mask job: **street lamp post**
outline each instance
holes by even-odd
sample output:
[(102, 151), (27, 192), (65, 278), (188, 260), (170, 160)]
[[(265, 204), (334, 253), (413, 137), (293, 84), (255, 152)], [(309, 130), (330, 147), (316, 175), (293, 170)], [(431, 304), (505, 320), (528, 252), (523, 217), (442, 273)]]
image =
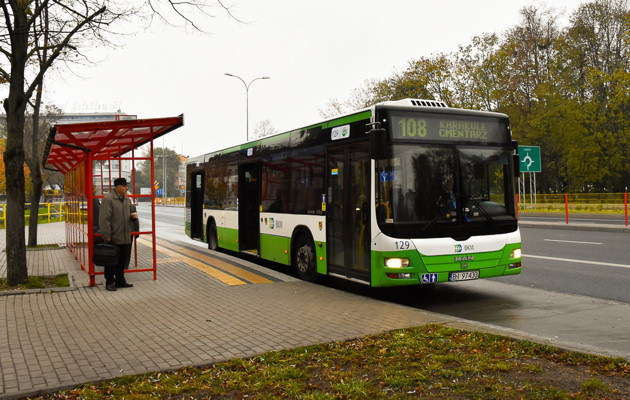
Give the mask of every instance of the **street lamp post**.
[(229, 73), (225, 73), (225, 75), (239, 79), (244, 85), (246, 90), (246, 137), (248, 142), (249, 140), (249, 125), (248, 108), (249, 110), (248, 102), (249, 104), (248, 98), (249, 88), (252, 83), (257, 80), (269, 79), (271, 78), (267, 76), (263, 77), (259, 77), (252, 80), (251, 80), (248, 85), (243, 79), (238, 76)]

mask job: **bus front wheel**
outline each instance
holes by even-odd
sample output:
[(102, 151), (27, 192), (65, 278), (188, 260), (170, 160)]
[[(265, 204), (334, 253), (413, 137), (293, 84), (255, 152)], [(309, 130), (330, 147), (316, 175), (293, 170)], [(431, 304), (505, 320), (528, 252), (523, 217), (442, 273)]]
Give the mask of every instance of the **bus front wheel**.
[(315, 248), (312, 240), (311, 240), (304, 235), (300, 235), (296, 241), (295, 250), (293, 258), (293, 264), (299, 278), (309, 282), (315, 282), (317, 279), (317, 272)]
[(209, 222), (208, 220), (207, 229), (207, 236), (208, 248), (211, 250), (216, 250), (218, 246), (218, 241), (216, 224), (213, 218)]

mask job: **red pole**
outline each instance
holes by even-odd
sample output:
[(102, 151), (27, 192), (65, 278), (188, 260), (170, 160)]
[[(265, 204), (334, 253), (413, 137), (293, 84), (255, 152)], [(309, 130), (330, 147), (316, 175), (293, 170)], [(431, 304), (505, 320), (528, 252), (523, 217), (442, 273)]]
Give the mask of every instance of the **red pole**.
[(624, 198), (625, 216), (625, 225), (628, 226), (628, 207), (627, 196), (627, 192), (624, 193)]
[(95, 269), (92, 261), (94, 241), (93, 222), (94, 215), (93, 204), (93, 196), (94, 198), (93, 189), (93, 157), (91, 152), (87, 152), (87, 161), (84, 161), (83, 166), (85, 177), (84, 185), (87, 199), (87, 213), (88, 220), (86, 225), (87, 227), (87, 244), (88, 242), (87, 255), (88, 260), (82, 260), (88, 268), (89, 280), (90, 287), (95, 287)]
[[(155, 191), (152, 185), (151, 196), (151, 213), (152, 241), (153, 263), (153, 279), (156, 280), (157, 278), (157, 265), (156, 258), (157, 260), (156, 251), (156, 238), (155, 215)], [(153, 182), (155, 182), (154, 169), (154, 153), (153, 136), (150, 141), (150, 147), (151, 169), (151, 183), (153, 186)]]
[(566, 224), (570, 223), (569, 222), (568, 205), (568, 195), (569, 194), (565, 193), (565, 208), (566, 220)]
[(520, 195), (516, 194), (516, 209), (517, 221), (519, 218), (519, 196)]

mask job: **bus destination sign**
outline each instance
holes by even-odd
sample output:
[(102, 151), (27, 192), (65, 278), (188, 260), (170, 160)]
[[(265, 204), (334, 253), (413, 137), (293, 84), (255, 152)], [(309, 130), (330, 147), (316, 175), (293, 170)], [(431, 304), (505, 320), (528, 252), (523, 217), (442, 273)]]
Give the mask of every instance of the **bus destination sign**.
[(496, 118), (429, 114), (420, 115), (414, 113), (391, 115), (392, 139), (424, 141), (482, 142), (486, 143), (505, 143), (508, 139), (504, 121)]

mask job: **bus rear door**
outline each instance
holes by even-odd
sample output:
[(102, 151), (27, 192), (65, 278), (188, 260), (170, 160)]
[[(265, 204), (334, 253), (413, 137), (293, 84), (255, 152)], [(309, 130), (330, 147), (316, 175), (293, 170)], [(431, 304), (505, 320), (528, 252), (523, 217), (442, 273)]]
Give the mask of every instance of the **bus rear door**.
[(260, 163), (256, 162), (239, 165), (238, 188), (239, 188), (238, 205), (239, 248), (240, 251), (259, 255), (260, 229), (259, 215), (260, 211), (260, 183), (261, 170)]
[(203, 238), (203, 211), (204, 189), (204, 184), (205, 180), (203, 171), (192, 172), (191, 181), (192, 185), (191, 196), (191, 238), (202, 240)]
[(327, 154), (327, 203), (326, 216), (328, 261), (330, 273), (370, 283), (370, 228), (369, 221), (370, 203), (369, 198), (370, 190), (369, 169), (370, 161), (368, 144), (360, 143), (329, 148)]

